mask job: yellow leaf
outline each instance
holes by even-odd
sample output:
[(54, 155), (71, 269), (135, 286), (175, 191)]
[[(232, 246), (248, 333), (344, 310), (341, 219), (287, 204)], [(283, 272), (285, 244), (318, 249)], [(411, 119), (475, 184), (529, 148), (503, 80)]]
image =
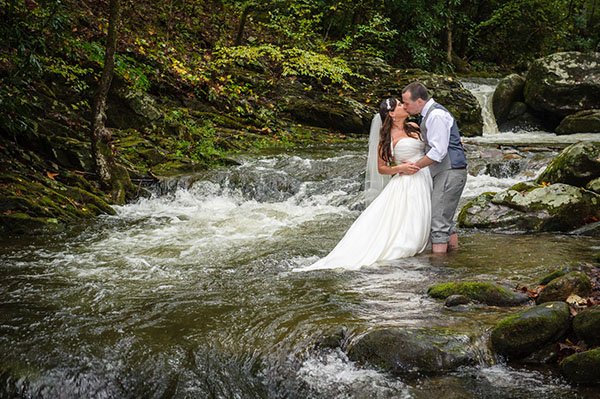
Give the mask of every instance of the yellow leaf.
[(54, 177), (58, 175), (60, 173), (52, 173), (48, 171), (46, 171), (46, 174), (50, 179), (55, 180)]

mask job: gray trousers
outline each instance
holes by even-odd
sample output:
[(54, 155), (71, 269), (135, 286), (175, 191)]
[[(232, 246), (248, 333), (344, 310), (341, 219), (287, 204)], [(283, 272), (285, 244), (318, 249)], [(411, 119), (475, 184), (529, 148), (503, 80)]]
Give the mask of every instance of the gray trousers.
[(450, 235), (456, 233), (456, 227), (453, 220), (460, 197), (466, 184), (467, 176), (467, 169), (449, 169), (438, 172), (433, 178), (432, 205), (431, 238), (432, 244), (439, 244), (448, 243)]

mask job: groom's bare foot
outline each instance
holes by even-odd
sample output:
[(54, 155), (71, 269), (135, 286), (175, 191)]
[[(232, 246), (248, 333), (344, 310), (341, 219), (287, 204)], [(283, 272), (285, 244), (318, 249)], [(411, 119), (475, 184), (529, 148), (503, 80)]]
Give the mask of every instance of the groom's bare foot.
[(452, 234), (450, 237), (450, 239), (448, 245), (448, 251), (457, 250), (459, 245), (458, 244), (458, 235), (456, 234)]
[(448, 248), (448, 244), (447, 243), (443, 243), (441, 244), (432, 244), (432, 252), (435, 254), (442, 254), (447, 252)]

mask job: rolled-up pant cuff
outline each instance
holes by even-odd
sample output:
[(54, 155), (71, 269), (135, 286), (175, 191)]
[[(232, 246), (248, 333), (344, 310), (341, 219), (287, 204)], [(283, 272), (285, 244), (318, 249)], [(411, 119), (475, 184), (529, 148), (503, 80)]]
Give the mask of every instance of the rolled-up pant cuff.
[(431, 236), (431, 240), (432, 244), (444, 244), (449, 242), (450, 238), (450, 234), (438, 232), (432, 232)]

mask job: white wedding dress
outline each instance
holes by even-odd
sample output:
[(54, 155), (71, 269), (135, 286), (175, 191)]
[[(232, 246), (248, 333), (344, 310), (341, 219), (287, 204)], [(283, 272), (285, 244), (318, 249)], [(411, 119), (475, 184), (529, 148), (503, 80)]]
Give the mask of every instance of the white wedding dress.
[[(328, 255), (310, 266), (296, 269), (294, 271), (305, 271), (321, 269), (340, 268), (352, 270), (381, 261), (413, 256), (425, 249), (429, 241), (431, 217), (431, 200), (432, 180), (427, 167), (412, 175), (394, 175), (383, 190), (354, 222), (342, 239)], [(416, 161), (424, 155), (424, 143), (417, 139), (405, 138), (396, 143), (393, 153), (395, 163), (400, 164), (403, 160)]]

